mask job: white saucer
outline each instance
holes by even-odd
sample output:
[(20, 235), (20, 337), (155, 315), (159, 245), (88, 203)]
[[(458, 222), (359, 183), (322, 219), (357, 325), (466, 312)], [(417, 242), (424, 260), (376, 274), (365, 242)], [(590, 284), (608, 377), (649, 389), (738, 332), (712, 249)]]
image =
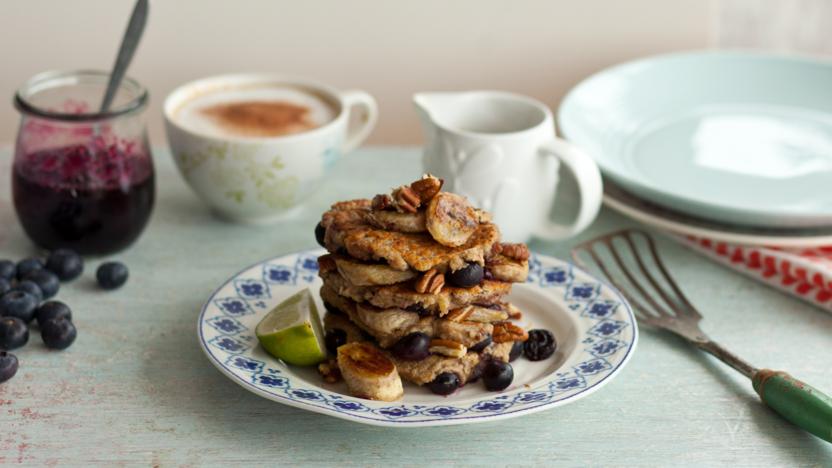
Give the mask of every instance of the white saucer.
[(647, 225), (677, 234), (736, 244), (761, 246), (796, 247), (812, 247), (832, 245), (832, 228), (822, 229), (778, 228), (764, 229), (726, 224), (694, 217), (661, 207), (641, 199), (625, 191), (607, 179), (604, 183), (604, 202), (607, 206), (624, 215)]

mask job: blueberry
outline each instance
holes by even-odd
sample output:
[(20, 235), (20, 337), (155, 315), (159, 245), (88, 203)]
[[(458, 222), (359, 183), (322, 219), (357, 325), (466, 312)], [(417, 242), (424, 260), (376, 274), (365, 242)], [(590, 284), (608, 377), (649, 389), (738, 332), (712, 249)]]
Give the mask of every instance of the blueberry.
[(71, 321), (72, 319), (71, 309), (65, 304), (59, 301), (49, 301), (40, 305), (35, 311), (35, 317), (39, 325), (42, 325), (45, 321), (53, 319), (63, 319)]
[(345, 315), (342, 311), (330, 303), (326, 301), (323, 302), (325, 308), (327, 312), (334, 315), (343, 316)]
[(419, 332), (415, 332), (407, 335), (399, 340), (391, 349), (393, 355), (402, 360), (416, 361), (429, 357), (430, 337), (424, 333)]
[(54, 273), (45, 269), (37, 270), (29, 274), (25, 278), (25, 280), (35, 283), (41, 290), (43, 299), (48, 299), (56, 295), (60, 288), (60, 281), (58, 276)]
[(524, 353), (527, 359), (534, 361), (539, 361), (550, 357), (555, 351), (557, 346), (556, 341), (552, 333), (547, 330), (539, 329), (528, 331), (528, 338), (524, 344)]
[(430, 390), (434, 393), (440, 395), (448, 395), (452, 393), (460, 387), (460, 380), (457, 374), (452, 372), (444, 372), (440, 374), (432, 381), (428, 385)]
[(57, 318), (44, 321), (41, 325), (41, 336), (45, 345), (49, 348), (62, 350), (67, 348), (73, 343), (77, 336), (77, 331), (73, 323), (69, 320)]
[(492, 336), (488, 335), (485, 339), (474, 345), (469, 348), (469, 351), (477, 352), (477, 353), (481, 352), (488, 346), (492, 343)]
[(476, 263), (470, 263), (465, 267), (452, 272), (446, 275), (446, 279), (451, 286), (466, 288), (469, 288), (480, 284), (483, 278), (483, 267)]
[(320, 222), (316, 225), (315, 230), (315, 237), (317, 242), (320, 246), (325, 247), (325, 241), (324, 243), (326, 229), (323, 226)]
[(117, 262), (105, 262), (99, 266), (96, 272), (96, 276), (98, 283), (103, 289), (110, 290), (116, 289), (122, 286), (128, 279), (128, 269), (123, 263)]
[(524, 343), (521, 341), (514, 341), (511, 349), (509, 355), (509, 362), (512, 362), (518, 358), (523, 353)]
[(13, 290), (0, 297), (0, 316), (18, 318), (26, 323), (30, 322), (34, 317), (34, 312), (38, 304), (37, 299), (30, 293), (18, 290)]
[(4, 278), (0, 278), (0, 295), (4, 294), (12, 289), (11, 284), (8, 280)]
[(69, 281), (75, 279), (83, 272), (83, 260), (79, 254), (72, 250), (68, 249), (58, 249), (50, 253), (46, 263), (45, 268), (55, 274), (62, 281)]
[(37, 270), (43, 269), (44, 265), (43, 261), (38, 258), (26, 258), (17, 263), (16, 270), (16, 276), (18, 280), (22, 280), (29, 274)]
[(43, 293), (39, 286), (35, 282), (28, 280), (18, 282), (15, 286), (12, 287), (12, 291), (19, 291), (28, 293), (34, 297), (37, 303), (40, 303), (43, 299)]
[(332, 354), (337, 354), (337, 348), (347, 343), (347, 334), (344, 330), (335, 328), (337, 329), (332, 329), (326, 332), (325, 339), (325, 345), (327, 350)]
[(416, 303), (408, 306), (403, 309), (408, 311), (417, 313), (420, 316), (428, 316), (432, 315), (431, 311), (423, 306), (421, 303)]
[(0, 383), (4, 382), (11, 379), (17, 372), (17, 356), (11, 353), (8, 353), (4, 351), (0, 351)]
[(15, 278), (16, 274), (17, 268), (15, 263), (9, 260), (3, 259), (5, 260), (0, 260), (0, 278), (6, 279), (7, 281), (11, 281)]
[(0, 349), (11, 350), (22, 347), (28, 342), (29, 336), (29, 331), (28, 327), (24, 321), (16, 317), (7, 316), (0, 318)]
[(505, 362), (497, 360), (490, 360), (485, 366), (483, 371), (482, 378), (486, 389), (490, 391), (500, 391), (505, 389), (512, 383), (514, 375), (512, 366)]

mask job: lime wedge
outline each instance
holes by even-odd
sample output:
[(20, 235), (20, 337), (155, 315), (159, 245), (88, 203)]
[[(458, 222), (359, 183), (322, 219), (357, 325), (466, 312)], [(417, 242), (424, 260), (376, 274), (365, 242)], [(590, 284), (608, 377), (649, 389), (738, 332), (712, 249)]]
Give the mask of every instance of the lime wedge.
[(286, 299), (265, 316), (256, 327), (255, 333), (261, 345), (269, 354), (290, 364), (302, 366), (309, 366), (317, 364), (326, 359), (326, 353), (323, 334), (316, 306), (311, 293), (307, 288)]

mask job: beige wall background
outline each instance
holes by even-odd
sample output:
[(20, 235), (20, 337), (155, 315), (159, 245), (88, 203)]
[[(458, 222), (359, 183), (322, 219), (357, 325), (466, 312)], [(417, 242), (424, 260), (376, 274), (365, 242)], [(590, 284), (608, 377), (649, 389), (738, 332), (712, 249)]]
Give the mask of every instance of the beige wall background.
[[(832, 51), (829, 20), (832, 16), (832, 3), (825, 0), (512, 0), (354, 0), (348, 1), (298, 0), (154, 0), (146, 33), (129, 73), (150, 89), (152, 103), (146, 115), (154, 144), (164, 144), (160, 107), (165, 95), (180, 83), (212, 74), (252, 71), (282, 73), (312, 77), (342, 88), (361, 88), (373, 94), (380, 103), (380, 120), (370, 144), (412, 144), (421, 142), (421, 134), (409, 98), (419, 90), (503, 89), (531, 95), (555, 108), (566, 91), (587, 75), (615, 63), (642, 56), (685, 49), (721, 46), (762, 47), (820, 53)], [(0, 142), (12, 142), (17, 128), (17, 115), (10, 102), (14, 90), (31, 75), (47, 69), (110, 68), (133, 4), (132, 0), (4, 0), (0, 5), (0, 96), (7, 96), (0, 108)]]

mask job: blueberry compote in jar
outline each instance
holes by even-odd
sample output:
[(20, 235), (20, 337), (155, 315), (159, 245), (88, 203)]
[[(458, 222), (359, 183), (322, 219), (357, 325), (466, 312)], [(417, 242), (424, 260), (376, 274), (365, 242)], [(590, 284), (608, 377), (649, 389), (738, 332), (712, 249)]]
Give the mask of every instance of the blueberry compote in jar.
[(155, 197), (154, 168), (142, 115), (148, 100), (146, 89), (131, 79), (125, 77), (110, 109), (104, 113), (98, 110), (109, 77), (107, 73), (91, 71), (49, 72), (35, 76), (18, 91), (14, 103), (22, 115), (15, 152), (12, 174), (13, 198), (16, 211), (23, 228), (32, 241), (47, 249), (66, 247), (85, 254), (105, 254), (115, 252), (132, 244), (139, 236), (149, 220)]

